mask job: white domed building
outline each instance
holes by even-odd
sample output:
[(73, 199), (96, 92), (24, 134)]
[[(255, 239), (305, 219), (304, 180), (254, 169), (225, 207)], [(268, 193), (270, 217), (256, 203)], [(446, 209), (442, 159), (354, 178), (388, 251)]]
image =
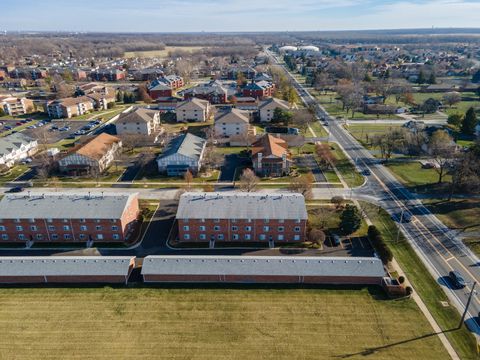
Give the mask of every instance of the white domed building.
[(292, 52), (297, 51), (297, 47), (293, 46), (287, 46), (289, 45), (281, 47), (280, 46), (279, 51), (282, 53), (288, 52)]

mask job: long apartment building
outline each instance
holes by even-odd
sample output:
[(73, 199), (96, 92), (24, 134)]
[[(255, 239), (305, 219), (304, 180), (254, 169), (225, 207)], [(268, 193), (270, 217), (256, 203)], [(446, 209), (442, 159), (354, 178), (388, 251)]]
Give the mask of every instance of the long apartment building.
[(77, 116), (82, 115), (94, 110), (94, 100), (86, 96), (82, 96), (75, 98), (72, 97), (56, 100), (49, 102), (46, 106), (46, 110), (50, 118), (71, 118)]
[(26, 114), (33, 111), (34, 108), (33, 101), (25, 98), (21, 98), (13, 96), (0, 96), (0, 108), (7, 114), (11, 116), (17, 116)]
[(32, 195), (22, 194), (8, 194), (0, 202), (0, 242), (85, 242), (89, 241), (106, 242), (127, 242), (135, 232), (139, 211), (138, 194), (127, 194), (79, 193), (75, 194), (56, 192)]
[(300, 194), (273, 194), (251, 193), (208, 193), (191, 192), (181, 195), (177, 214), (179, 241), (184, 242), (209, 242), (214, 241), (247, 242), (251, 241), (258, 242), (300, 242), (305, 240), (306, 234), (307, 214), (304, 197)]

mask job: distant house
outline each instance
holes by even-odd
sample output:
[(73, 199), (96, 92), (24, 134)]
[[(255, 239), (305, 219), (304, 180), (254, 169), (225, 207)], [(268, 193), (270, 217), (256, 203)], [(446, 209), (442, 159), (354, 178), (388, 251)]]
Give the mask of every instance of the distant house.
[(262, 137), (252, 144), (252, 161), (255, 172), (261, 176), (278, 177), (283, 176), (289, 173), (291, 164), (292, 163), (291, 156), (286, 141), (280, 138), (275, 137), (269, 134), (267, 134)]
[(95, 81), (116, 81), (125, 80), (126, 75), (125, 71), (117, 69), (97, 69), (99, 70), (95, 70), (90, 73), (90, 77)]
[(261, 122), (271, 122), (274, 115), (275, 109), (279, 108), (283, 110), (290, 110), (290, 106), (289, 106), (288, 102), (275, 98), (270, 98), (263, 101), (259, 103), (259, 116)]
[(49, 118), (70, 118), (88, 113), (94, 109), (94, 101), (90, 98), (86, 96), (81, 96), (76, 98), (71, 97), (52, 101), (47, 103), (46, 108)]
[(164, 73), (163, 69), (159, 68), (145, 68), (147, 69), (142, 69), (133, 71), (133, 76), (134, 80), (139, 81), (147, 81), (154, 80), (164, 75)]
[(170, 97), (173, 95), (174, 91), (184, 86), (184, 81), (182, 77), (177, 75), (166, 75), (168, 76), (163, 76), (156, 79), (151, 82), (148, 87), (148, 91), (151, 98), (155, 100), (161, 97)]
[(23, 97), (23, 98), (12, 96), (0, 96), (0, 108), (7, 114), (11, 116), (17, 116), (26, 114), (33, 111), (34, 106), (32, 100), (27, 99)]
[(206, 100), (213, 104), (224, 104), (228, 102), (228, 91), (222, 83), (215, 80), (208, 83), (196, 86), (188, 89), (183, 92), (184, 99), (195, 98)]
[(226, 111), (217, 113), (215, 117), (214, 130), (215, 128), (215, 135), (219, 137), (244, 136), (247, 135), (250, 127), (249, 122), (249, 112), (233, 108)]
[(206, 100), (196, 98), (192, 98), (185, 101), (178, 103), (175, 110), (177, 122), (203, 122), (207, 121), (210, 115), (210, 103)]
[(157, 159), (157, 163), (159, 172), (164, 173), (170, 176), (176, 176), (183, 175), (188, 170), (193, 173), (197, 173), (200, 169), (203, 158), (206, 145), (206, 140), (188, 133), (179, 136), (171, 140), (162, 153)]
[(120, 114), (118, 119), (115, 123), (116, 130), (118, 135), (133, 134), (149, 136), (154, 133), (160, 129), (160, 112), (143, 108), (136, 108), (129, 112)]
[(246, 97), (250, 97), (262, 99), (264, 98), (273, 96), (275, 89), (275, 85), (273, 82), (261, 80), (262, 81), (253, 81), (245, 86), (242, 90), (242, 96)]
[(230, 80), (237, 80), (238, 74), (241, 73), (245, 79), (250, 80), (254, 78), (257, 73), (257, 71), (251, 67), (249, 66), (245, 66), (241, 67), (236, 67), (230, 68), (227, 72), (227, 78)]
[(104, 133), (102, 133), (81, 146), (60, 160), (58, 163), (60, 171), (66, 173), (74, 175), (96, 174), (100, 174), (109, 167), (120, 151), (122, 144), (121, 140), (114, 136)]
[(10, 167), (14, 165), (15, 163), (20, 161), (35, 154), (38, 150), (38, 141), (31, 138), (21, 133), (15, 133), (10, 135), (0, 138), (0, 165), (4, 165)]
[(250, 97), (236, 97), (234, 103), (235, 108), (242, 110), (251, 111), (257, 111), (259, 105), (257, 99)]
[(109, 87), (103, 86), (97, 86), (91, 87), (85, 91), (85, 95), (92, 100), (95, 109), (100, 110), (104, 110), (108, 109), (108, 104), (114, 104), (116, 100), (115, 91)]

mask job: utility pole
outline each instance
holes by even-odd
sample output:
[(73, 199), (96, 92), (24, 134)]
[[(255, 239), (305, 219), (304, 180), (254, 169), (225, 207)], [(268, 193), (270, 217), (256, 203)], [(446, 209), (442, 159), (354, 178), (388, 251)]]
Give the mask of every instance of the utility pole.
[(473, 284), (473, 285), (470, 292), (469, 297), (466, 304), (465, 309), (462, 315), (461, 319), (459, 323), (458, 328), (459, 329), (461, 328), (466, 316), (470, 304), (473, 296), (475, 287), (477, 283), (476, 280)]
[(404, 209), (403, 208), (400, 215), (399, 224), (397, 228), (397, 233), (396, 242), (398, 245), (400, 233), (400, 228), (402, 225), (403, 217), (404, 213)]

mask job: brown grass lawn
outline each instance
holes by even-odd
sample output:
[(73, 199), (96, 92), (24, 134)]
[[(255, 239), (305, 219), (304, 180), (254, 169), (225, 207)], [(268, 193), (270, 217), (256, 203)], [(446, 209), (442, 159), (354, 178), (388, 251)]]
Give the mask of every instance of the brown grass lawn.
[(380, 293), (370, 294), (368, 290), (273, 289), (269, 290), (251, 289), (163, 289), (147, 288), (113, 289), (109, 288), (83, 289), (54, 288), (50, 289), (27, 289), (0, 289), (0, 322), (2, 333), (0, 340), (0, 359), (7, 359), (254, 359), (327, 359), (338, 358), (361, 359), (368, 355), (368, 359), (446, 359), (447, 355), (436, 336), (427, 336), (432, 330), (412, 300), (385, 301)]

